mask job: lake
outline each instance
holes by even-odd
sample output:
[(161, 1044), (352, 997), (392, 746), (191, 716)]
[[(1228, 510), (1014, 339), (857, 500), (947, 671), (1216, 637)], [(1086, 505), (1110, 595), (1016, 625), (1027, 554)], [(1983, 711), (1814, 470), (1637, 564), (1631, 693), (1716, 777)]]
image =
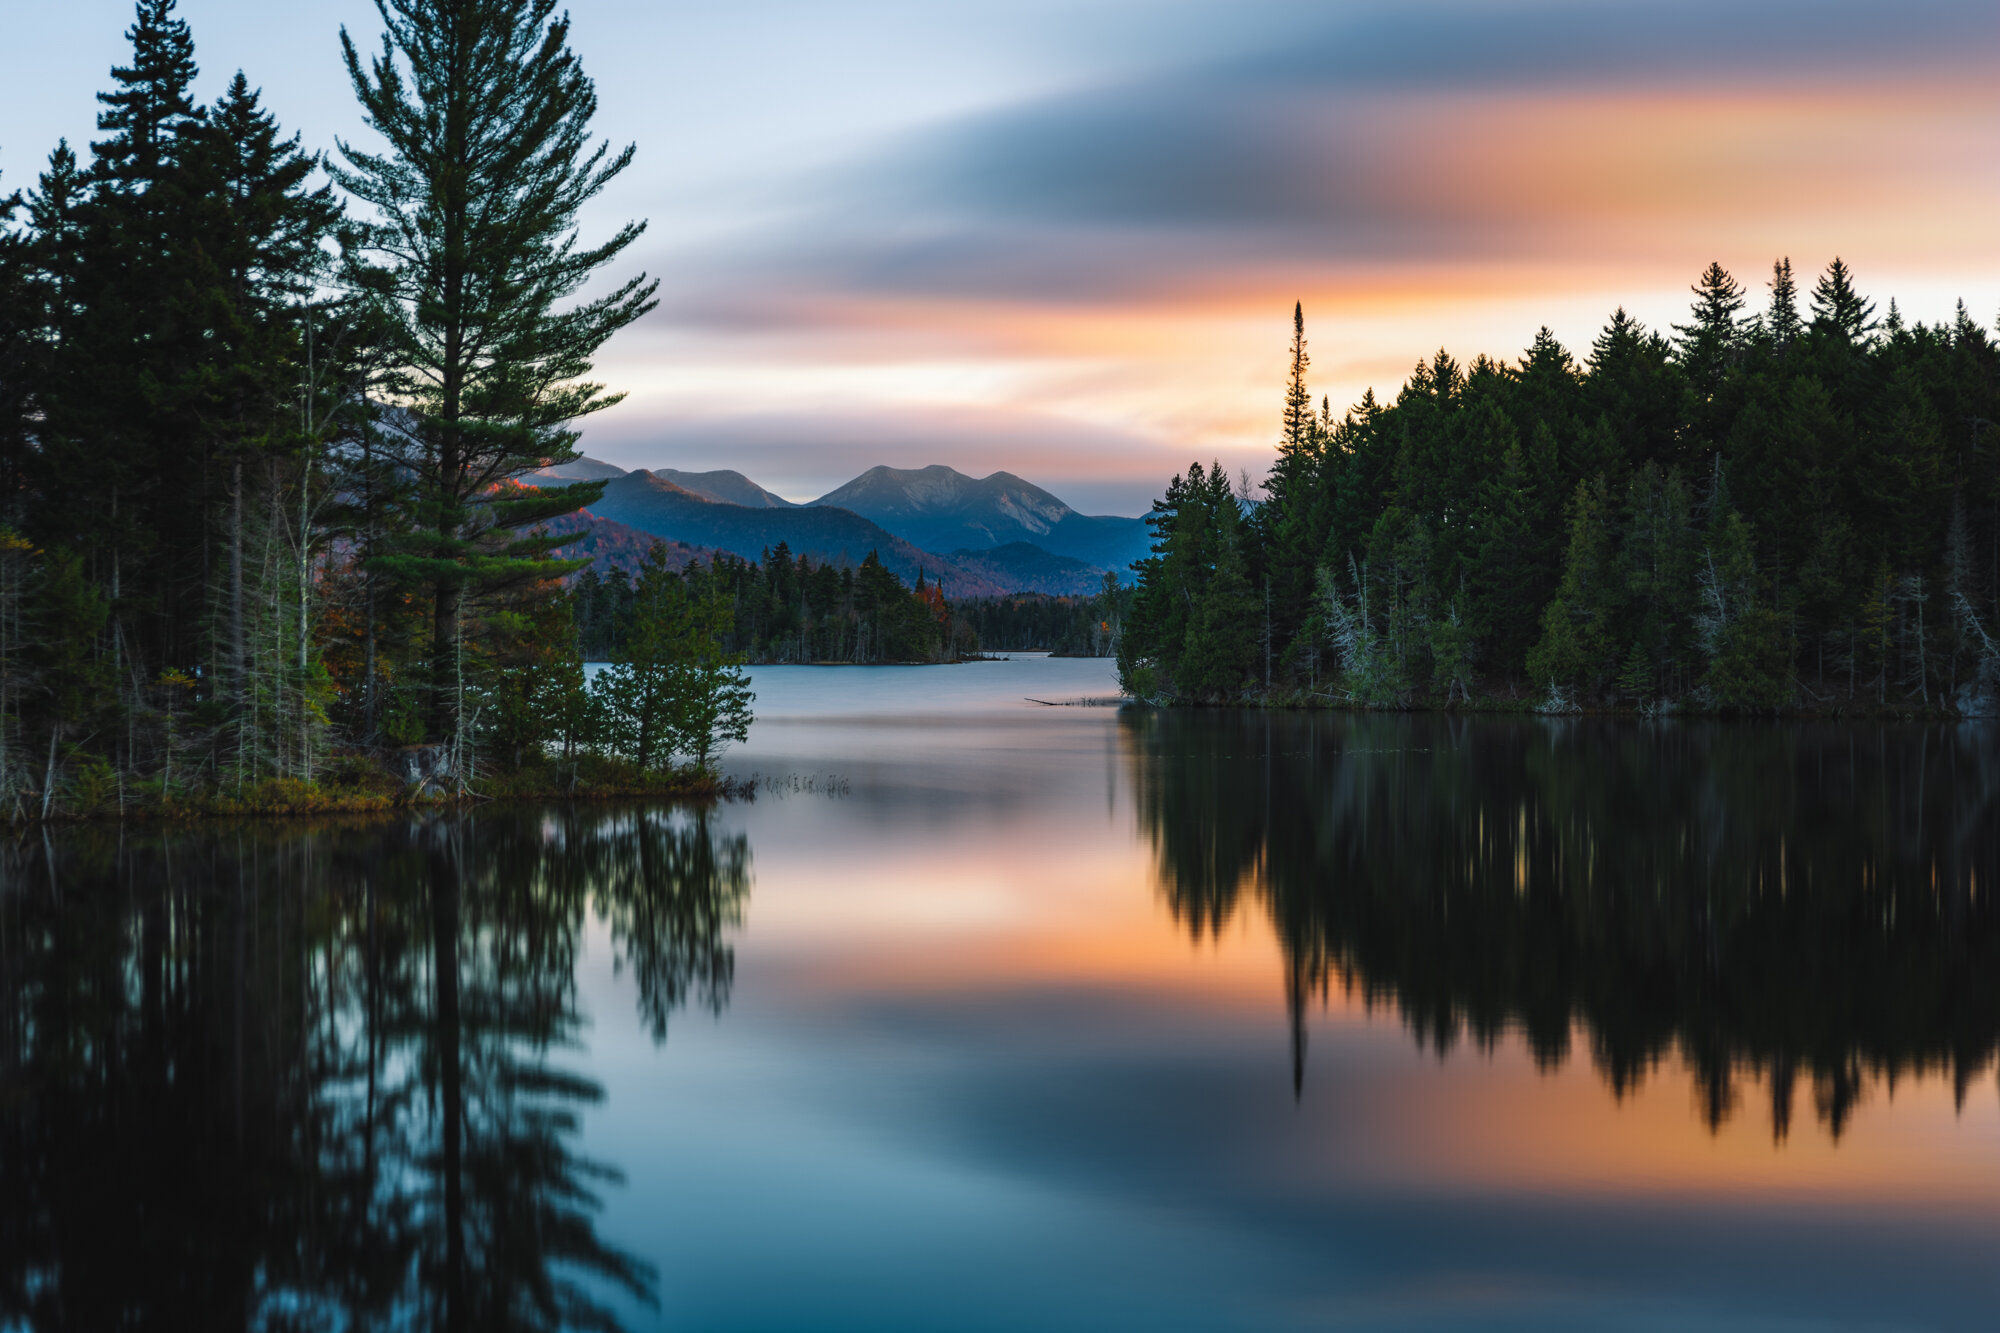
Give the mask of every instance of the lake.
[(1873, 1329), (1990, 1328), (2000, 1292), (2000, 738), (1992, 725), (1849, 725), (1177, 712), (1032, 704), (1112, 695), (1108, 661), (1026, 658), (931, 668), (756, 668), (758, 724), (724, 764), (761, 794), (704, 812), (615, 804), (372, 820), (32, 832), (0, 850), (0, 1327), (554, 1327), (606, 1319), (633, 1330)]

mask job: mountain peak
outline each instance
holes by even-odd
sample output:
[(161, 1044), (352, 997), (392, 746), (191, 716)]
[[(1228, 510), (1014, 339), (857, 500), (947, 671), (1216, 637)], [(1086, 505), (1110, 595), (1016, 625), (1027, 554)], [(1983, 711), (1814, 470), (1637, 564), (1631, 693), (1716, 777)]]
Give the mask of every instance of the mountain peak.
[(1015, 538), (997, 534), (1015, 528), (1023, 536), (1042, 535), (1073, 511), (1062, 500), (1010, 473), (998, 472), (976, 480), (950, 467), (936, 464), (912, 470), (878, 466), (813, 502), (817, 505), (842, 507), (873, 517), (918, 518), (980, 530), (995, 528), (989, 539), (978, 544), (996, 545)]
[(741, 505), (748, 508), (794, 508), (800, 506), (765, 489), (738, 471), (725, 469), (702, 472), (687, 472), (670, 468), (654, 469), (654, 475), (662, 477), (695, 494), (717, 502)]

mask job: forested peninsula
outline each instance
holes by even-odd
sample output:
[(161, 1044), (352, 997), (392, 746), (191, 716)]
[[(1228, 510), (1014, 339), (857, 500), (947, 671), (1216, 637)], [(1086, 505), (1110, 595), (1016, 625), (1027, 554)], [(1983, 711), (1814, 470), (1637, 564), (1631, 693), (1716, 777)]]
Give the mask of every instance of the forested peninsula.
[(212, 105), (197, 103), (195, 38), (171, 0), (140, 0), (87, 153), (59, 143), (31, 187), (0, 196), (0, 820), (132, 812), (292, 812), (495, 795), (714, 791), (717, 748), (746, 734), (752, 701), (729, 646), (734, 606), (713, 583), (690, 583), (654, 560), (630, 590), (618, 661), (586, 682), (570, 583), (589, 560), (559, 558), (563, 521), (595, 500), (602, 484), (533, 485), (527, 474), (574, 457), (577, 422), (620, 398), (588, 378), (597, 349), (652, 306), (655, 284), (643, 275), (592, 284), (644, 231), (637, 221), (587, 239), (577, 217), (634, 156), (590, 136), (597, 95), (569, 46), (569, 21), (550, 0), (379, 0), (380, 47), (338, 39), (357, 103), (355, 138), (316, 154), (286, 133), (242, 72)]
[(1580, 711), (1954, 715), (2000, 709), (2000, 348), (1961, 305), (1950, 324), (1906, 323), (1893, 301), (1881, 315), (1836, 258), (1802, 300), (1788, 259), (1775, 264), (1763, 310), (1719, 264), (1700, 275), (1689, 322), (1662, 335), (1617, 310), (1580, 363), (1544, 328), (1517, 364), (1438, 356), (1417, 366), (1392, 403), (1368, 395), (1342, 416), (1311, 400), (1303, 309), (1296, 310), (1278, 456), (1259, 490), (1197, 463), (1175, 478), (1149, 518), (1155, 539), (1117, 652), (1126, 691), (1154, 701), (1380, 708), (1471, 707)]

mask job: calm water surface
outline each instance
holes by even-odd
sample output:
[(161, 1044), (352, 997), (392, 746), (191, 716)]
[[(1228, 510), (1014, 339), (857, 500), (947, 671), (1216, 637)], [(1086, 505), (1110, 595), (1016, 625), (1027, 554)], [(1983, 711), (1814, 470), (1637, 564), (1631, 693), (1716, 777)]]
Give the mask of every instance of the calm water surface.
[(1108, 662), (1030, 658), (946, 668), (758, 669), (758, 725), (726, 766), (769, 779), (759, 800), (699, 813), (625, 807), (499, 811), (421, 821), (34, 835), (0, 852), (0, 1327), (552, 1327), (604, 1319), (640, 1329), (1991, 1328), (2000, 1309), (2000, 739), (1990, 727), (1854, 727), (1179, 714), (1029, 704), (1111, 694)]

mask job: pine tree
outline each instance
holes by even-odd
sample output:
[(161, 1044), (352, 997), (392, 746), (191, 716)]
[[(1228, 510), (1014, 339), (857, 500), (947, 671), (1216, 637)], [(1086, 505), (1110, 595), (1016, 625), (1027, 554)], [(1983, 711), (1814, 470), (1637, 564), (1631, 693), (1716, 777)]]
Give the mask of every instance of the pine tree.
[(679, 700), (675, 668), (681, 653), (688, 596), (681, 579), (668, 568), (664, 544), (654, 543), (634, 584), (633, 617), (629, 631), (613, 660), (592, 683), (592, 696), (599, 703), (601, 735), (613, 751), (631, 760), (643, 772), (666, 767), (675, 739)]
[(1677, 352), (1688, 381), (1705, 403), (1718, 391), (1741, 342), (1739, 317), (1746, 300), (1742, 287), (1717, 263), (1712, 262), (1692, 289), (1696, 297), (1691, 324), (1673, 326), (1679, 337)]
[(129, 692), (163, 665), (199, 668), (207, 513), (200, 496), (207, 447), (202, 421), (207, 331), (190, 273), (200, 238), (188, 158), (203, 117), (190, 92), (196, 72), (192, 35), (170, 0), (139, 0), (130, 29), (131, 62), (112, 69), (113, 89), (97, 96), (102, 106), (91, 166), (69, 181), (74, 162), (53, 160), (44, 195), (70, 254), (60, 261), (64, 290), (50, 313), (48, 333), (53, 354), (43, 386), (37, 485), (48, 502), (36, 523), (38, 539), (73, 547), (109, 596), (116, 674)]
[(1862, 298), (1854, 288), (1850, 269), (1836, 256), (1816, 283), (1811, 300), (1812, 317), (1810, 328), (1815, 335), (1838, 340), (1851, 347), (1860, 347), (1874, 329), (1873, 304)]
[(499, 487), (546, 461), (573, 457), (571, 421), (619, 401), (587, 380), (591, 357), (612, 334), (651, 308), (656, 285), (640, 276), (601, 296), (566, 305), (596, 271), (638, 239), (644, 224), (627, 224), (597, 246), (576, 243), (578, 211), (631, 162), (632, 148), (614, 154), (588, 139), (596, 92), (568, 46), (568, 18), (555, 16), (555, 0), (377, 0), (386, 29), (380, 52), (365, 62), (343, 28), (342, 55), (368, 124), (389, 143), (384, 155), (343, 143), (335, 180), (375, 215), (353, 233), (348, 249), (352, 282), (379, 303), (389, 322), (393, 360), (379, 391), (402, 409), (421, 469), (405, 547), (378, 562), (426, 599), (431, 609), (429, 735), (436, 742), (455, 735), (461, 719), (453, 672), (461, 654), (467, 599), (540, 574), (549, 543), (481, 540), (492, 529), (523, 527), (588, 504), (600, 487), (543, 490), (527, 498)]
[(685, 620), (678, 637), (678, 653), (673, 674), (675, 701), (672, 723), (675, 749), (703, 773), (713, 772), (716, 755), (725, 744), (747, 740), (755, 697), (739, 667), (743, 656), (726, 652), (722, 646), (732, 627), (732, 606), (720, 587), (713, 584), (689, 598), (684, 607)]
[(1691, 391), (1667, 341), (1645, 327), (1620, 307), (1593, 345), (1583, 394), (1588, 417), (1608, 425), (1616, 445), (1616, 464), (1603, 467), (1608, 484), (1621, 486), (1625, 469), (1650, 459), (1665, 467), (1679, 461), (1683, 453), (1684, 423), (1690, 417)]
[(31, 458), (36, 371), (41, 360), (38, 277), (35, 248), (29, 235), (15, 231), (13, 222), (25, 202), (19, 191), (0, 193), (0, 526), (18, 527)]
[(1469, 578), (1468, 628), (1485, 644), (1485, 661), (1497, 672), (1512, 677), (1522, 668), (1544, 592), (1534, 558), (1532, 485), (1523, 452), (1516, 441), (1510, 444), (1495, 475), (1490, 479), (1480, 517)]
[[(221, 524), (227, 535), (216, 660), (241, 724), (251, 641), (245, 541), (246, 517), (275, 486), (283, 490), (283, 510), (295, 511), (294, 496), (310, 501), (313, 469), (320, 452), (318, 403), (300, 410), (300, 383), (345, 352), (338, 339), (322, 338), (310, 349), (313, 296), (322, 266), (322, 247), (339, 216), (330, 187), (305, 188), (317, 160), (301, 151), (297, 136), (286, 140), (240, 70), (194, 136), (190, 159), (201, 245), (189, 267), (210, 333), (211, 355), (202, 397), (218, 479), (214, 501), (228, 510)], [(343, 383), (330, 397), (329, 411), (350, 411), (355, 385)], [(308, 522), (291, 535), (295, 543), (309, 543)]]
[(1309, 363), (1301, 303), (1295, 306), (1289, 370), (1277, 457), (1265, 483), (1266, 501), (1255, 513), (1253, 534), (1261, 550), (1270, 604), (1269, 649), (1274, 654), (1290, 644), (1308, 613), (1312, 595), (1311, 573), (1318, 563), (1330, 515), (1325, 497), (1326, 433), (1311, 404), (1306, 379)]
[(1753, 532), (1743, 517), (1731, 508), (1712, 524), (1699, 575), (1702, 603), (1697, 623), (1708, 662), (1703, 685), (1713, 706), (1730, 710), (1773, 711), (1790, 703), (1792, 692), (1792, 667), (1783, 618), (1763, 594), (1758, 573)]
[(1258, 606), (1244, 556), (1245, 528), (1234, 497), (1228, 491), (1226, 474), (1212, 469), (1204, 514), (1211, 559), (1198, 594), (1174, 678), (1179, 692), (1188, 699), (1219, 702), (1237, 698), (1252, 678), (1257, 651)]
[(1570, 507), (1570, 539), (1561, 582), (1543, 616), (1543, 636), (1527, 657), (1531, 682), (1594, 688), (1612, 670), (1613, 621), (1621, 588), (1613, 570), (1613, 542), (1607, 519), (1608, 498), (1602, 482), (1579, 482)]
[(1777, 352), (1783, 353), (1797, 341), (1803, 330), (1797, 304), (1797, 290), (1790, 259), (1785, 257), (1774, 264), (1772, 280), (1769, 285), (1771, 293), (1768, 308), (1763, 321), (1763, 333)]

